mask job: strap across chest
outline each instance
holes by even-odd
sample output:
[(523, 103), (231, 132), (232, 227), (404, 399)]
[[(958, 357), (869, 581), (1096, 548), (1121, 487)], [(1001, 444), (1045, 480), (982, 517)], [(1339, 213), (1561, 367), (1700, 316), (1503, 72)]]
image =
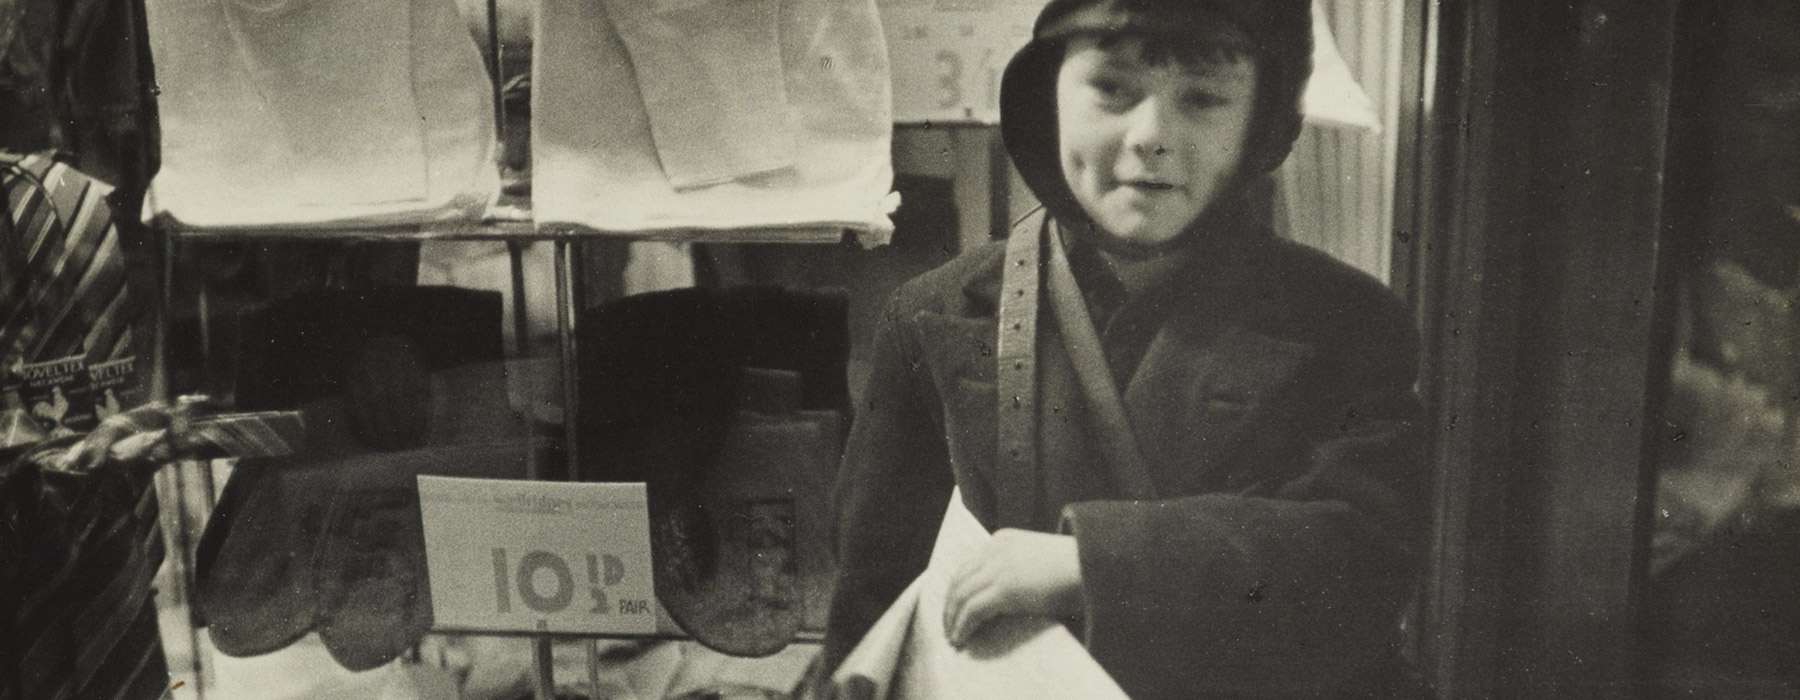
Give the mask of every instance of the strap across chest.
[(997, 482), (994, 487), (1004, 494), (996, 500), (999, 505), (999, 521), (1003, 523), (1029, 523), (1038, 490), (1037, 450), (1037, 325), (1040, 287), (1042, 228), (1027, 234), (1020, 230), (1008, 239), (998, 314), (997, 369)]
[[(1099, 447), (1113, 480), (1126, 497), (1142, 500), (1155, 499), (1155, 489), (1094, 326), (1060, 240), (1052, 240), (1046, 266), (1043, 239), (1057, 233), (1050, 222), (1031, 234), (1017, 233), (1008, 240), (1002, 279), (1002, 296), (999, 307), (997, 394), (998, 477), (996, 487), (1012, 496), (999, 498), (1001, 523), (1029, 523), (1039, 481), (1038, 450), (1039, 441), (1037, 325), (1040, 291), (1047, 289), (1059, 331), (1085, 398)], [(1044, 283), (1042, 270), (1049, 269), (1048, 285)]]

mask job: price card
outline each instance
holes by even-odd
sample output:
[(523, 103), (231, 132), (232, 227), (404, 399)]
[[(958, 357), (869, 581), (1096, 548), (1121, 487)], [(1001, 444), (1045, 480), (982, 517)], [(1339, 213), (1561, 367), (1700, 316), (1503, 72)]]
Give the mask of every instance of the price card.
[(502, 632), (545, 632), (575, 634), (648, 634), (657, 631), (645, 485), (639, 484), (542, 482), (418, 476), (418, 487), (436, 630), (449, 631)]
[(1014, 53), (1030, 39), (1032, 23), (1047, 0), (878, 0), (878, 6), (889, 45), (895, 120), (902, 123), (939, 122), (998, 123), (1000, 76)]

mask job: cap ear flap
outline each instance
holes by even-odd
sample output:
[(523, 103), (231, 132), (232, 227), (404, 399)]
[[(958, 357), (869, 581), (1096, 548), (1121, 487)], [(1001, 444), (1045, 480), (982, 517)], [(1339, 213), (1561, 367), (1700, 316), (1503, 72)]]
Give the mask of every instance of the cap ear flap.
[(1065, 52), (1065, 42), (1060, 40), (1035, 40), (1018, 51), (1006, 67), (1001, 84), (1000, 107), (1000, 125), (1003, 142), (1018, 172), (1035, 196), (1054, 213), (1069, 215), (1080, 210), (1062, 174), (1056, 88), (1058, 75)]
[(1264, 41), (1259, 69), (1258, 104), (1253, 124), (1268, 126), (1253, 139), (1245, 174), (1257, 177), (1270, 173), (1287, 159), (1303, 127), (1303, 97), (1312, 72), (1312, 19), (1309, 2), (1298, 0), (1287, 11), (1288, 21), (1278, 23), (1282, 26), (1272, 33), (1278, 38), (1286, 36), (1286, 41)]
[(1248, 156), (1254, 162), (1246, 162), (1246, 174), (1255, 177), (1265, 176), (1281, 166), (1291, 153), (1302, 127), (1302, 120), (1297, 113), (1290, 116), (1271, 117), (1271, 121), (1280, 120), (1253, 145), (1253, 150)]

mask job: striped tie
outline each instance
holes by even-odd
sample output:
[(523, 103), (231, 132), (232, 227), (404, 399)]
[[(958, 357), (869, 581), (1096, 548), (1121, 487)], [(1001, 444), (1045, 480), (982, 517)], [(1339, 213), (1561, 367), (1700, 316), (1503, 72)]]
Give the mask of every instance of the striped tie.
[(273, 411), (195, 415), (201, 400), (183, 397), (173, 410), (164, 404), (152, 404), (114, 415), (101, 422), (82, 442), (68, 451), (60, 461), (59, 468), (75, 472), (91, 471), (107, 461), (124, 462), (149, 461), (158, 463), (178, 458), (201, 459), (289, 456), (297, 452), (304, 437), (305, 426), (302, 414), (296, 411)]
[[(0, 152), (0, 361), (0, 391), (21, 395), (23, 405), (0, 405), (7, 420), (17, 420), (16, 410), (38, 419), (43, 430), (53, 436), (88, 432), (100, 418), (141, 403), (143, 364), (136, 362), (132, 330), (146, 309), (128, 290), (126, 263), (108, 199), (112, 188), (48, 157)], [(21, 445), (24, 437), (0, 445)]]
[(295, 453), (303, 437), (305, 428), (301, 413), (294, 411), (268, 411), (263, 412), (215, 415), (194, 420), (185, 440), (195, 456), (201, 458), (232, 457), (274, 457), (287, 456)]
[(185, 457), (279, 457), (295, 452), (305, 429), (299, 412), (265, 412), (189, 417), (196, 402), (182, 401), (176, 411), (156, 404), (111, 416), (84, 439), (64, 438), (43, 443), (0, 466), (0, 700), (114, 698), (133, 700), (161, 697), (168, 677), (159, 639), (151, 583), (164, 555), (151, 476), (174, 444)]
[[(96, 428), (102, 407), (110, 412), (132, 407), (138, 386), (131, 328), (144, 310), (128, 291), (124, 258), (107, 199), (111, 188), (43, 155), (0, 154), (0, 383), (0, 481), (0, 700), (61, 700), (67, 698), (157, 698), (167, 690), (167, 677), (150, 586), (164, 554), (150, 469), (98, 468), (80, 472), (61, 469), (78, 433)], [(29, 381), (26, 367), (41, 370)]]
[(131, 356), (131, 318), (141, 311), (127, 290), (126, 269), (110, 207), (105, 199), (111, 188), (45, 156), (0, 153), (0, 179), (3, 183), (12, 233), (0, 255), (0, 338), (30, 361), (82, 354), (89, 366)]
[(161, 697), (168, 683), (151, 586), (165, 552), (158, 524), (158, 507), (149, 469), (104, 468), (85, 473), (70, 473), (55, 466), (75, 438), (52, 440), (0, 465), (0, 540), (0, 649), (0, 700), (67, 700), (95, 698), (138, 700)]

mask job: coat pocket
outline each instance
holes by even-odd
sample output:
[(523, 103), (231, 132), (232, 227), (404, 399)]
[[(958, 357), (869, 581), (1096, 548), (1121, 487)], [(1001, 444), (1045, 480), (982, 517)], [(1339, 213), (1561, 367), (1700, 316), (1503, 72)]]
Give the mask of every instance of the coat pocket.
[(1265, 405), (1293, 379), (1300, 366), (1314, 355), (1312, 345), (1274, 338), (1237, 326), (1228, 326), (1220, 332), (1216, 342), (1206, 350), (1214, 369), (1199, 388), (1206, 409), (1249, 409)]
[(1167, 327), (1153, 342), (1123, 396), (1142, 450), (1162, 483), (1183, 491), (1195, 488), (1229, 455), (1275, 448), (1262, 443), (1287, 441), (1296, 427), (1275, 418), (1277, 396), (1287, 391), (1302, 366), (1314, 355), (1314, 348), (1307, 344), (1273, 338), (1242, 327), (1230, 326), (1203, 334)]
[[(994, 318), (969, 318), (931, 312), (919, 312), (915, 317), (918, 341), (940, 383), (952, 383), (959, 378), (986, 384), (991, 390), (995, 376), (997, 344), (997, 332)], [(940, 387), (948, 394), (954, 392), (955, 386)]]

